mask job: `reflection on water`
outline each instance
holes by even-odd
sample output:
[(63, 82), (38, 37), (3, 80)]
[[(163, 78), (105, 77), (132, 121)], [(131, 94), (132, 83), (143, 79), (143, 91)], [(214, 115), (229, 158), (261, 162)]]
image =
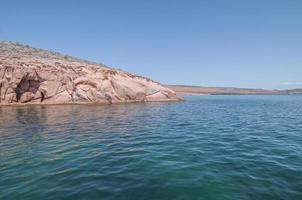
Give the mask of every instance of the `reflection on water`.
[(298, 96), (199, 96), (188, 97), (186, 102), (170, 103), (127, 104), (97, 106), (85, 105), (60, 105), (48, 106), (44, 105), (0, 107), (0, 199), (208, 199), (302, 199), (302, 98)]
[(122, 129), (133, 126), (132, 123), (136, 124), (140, 122), (148, 123), (148, 116), (158, 110), (162, 109), (163, 103), (154, 103), (153, 105), (139, 104), (132, 104), (128, 105), (124, 104), (113, 105), (111, 106), (106, 105), (102, 106), (78, 105), (40, 105), (8, 107), (4, 107), (0, 109), (0, 122), (2, 133), (7, 133), (16, 134), (17, 128), (25, 128), (33, 129), (37, 128), (36, 133), (40, 131), (57, 131), (80, 130), (88, 130), (94, 127), (85, 127), (85, 123), (90, 123), (92, 122), (98, 125), (98, 129), (105, 131), (119, 131), (122, 127)]

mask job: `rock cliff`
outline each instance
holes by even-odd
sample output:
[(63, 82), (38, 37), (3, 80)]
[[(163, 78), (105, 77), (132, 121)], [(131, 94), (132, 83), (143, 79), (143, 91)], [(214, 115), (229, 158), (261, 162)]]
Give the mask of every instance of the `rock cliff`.
[(0, 41), (0, 105), (9, 104), (75, 104), (97, 103), (108, 104), (123, 102), (138, 102), (161, 101), (175, 101), (179, 100), (174, 91), (163, 86), (147, 78), (135, 75), (102, 65), (93, 63), (56, 53), (10, 42)]

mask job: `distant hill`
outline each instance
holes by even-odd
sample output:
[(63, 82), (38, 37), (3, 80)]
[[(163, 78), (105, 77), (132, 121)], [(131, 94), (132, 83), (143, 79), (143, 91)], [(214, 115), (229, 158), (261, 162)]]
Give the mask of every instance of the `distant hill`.
[(197, 86), (177, 85), (164, 85), (167, 87), (173, 90), (178, 93), (189, 94), (201, 94), (222, 95), (283, 95), (293, 95), (302, 94), (302, 89), (282, 90), (275, 90), (255, 89), (243, 88), (223, 87), (207, 87)]

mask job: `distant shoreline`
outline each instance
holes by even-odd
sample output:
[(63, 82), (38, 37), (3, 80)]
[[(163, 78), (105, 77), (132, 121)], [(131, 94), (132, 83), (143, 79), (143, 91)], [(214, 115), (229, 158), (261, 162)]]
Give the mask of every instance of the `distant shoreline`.
[(176, 85), (165, 85), (165, 87), (167, 87), (171, 89), (180, 95), (298, 95), (302, 94), (302, 89), (278, 90), (274, 90), (256, 89), (243, 88), (223, 87), (210, 87), (196, 86)]

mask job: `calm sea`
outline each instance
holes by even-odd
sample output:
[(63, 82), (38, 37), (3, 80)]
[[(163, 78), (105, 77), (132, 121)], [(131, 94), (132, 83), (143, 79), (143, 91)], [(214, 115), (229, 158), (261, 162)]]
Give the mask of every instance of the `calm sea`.
[(0, 107), (0, 199), (7, 200), (14, 199), (18, 200), (103, 199), (118, 199), (140, 200), (147, 199), (192, 200), (196, 199), (213, 200), (277, 200), (302, 199), (302, 96), (187, 96), (186, 101), (174, 103), (138, 103), (107, 106), (88, 106), (83, 105), (4, 107)]

